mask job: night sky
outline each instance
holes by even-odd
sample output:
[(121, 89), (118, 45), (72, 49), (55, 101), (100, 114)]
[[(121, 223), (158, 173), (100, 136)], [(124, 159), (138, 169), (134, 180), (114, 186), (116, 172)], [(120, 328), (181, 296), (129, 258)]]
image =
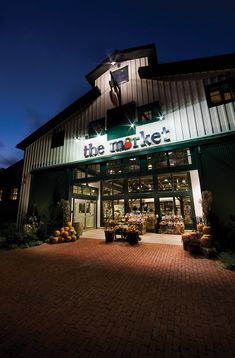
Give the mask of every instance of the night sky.
[(74, 0), (27, 0), (0, 0), (0, 129), (0, 167), (7, 167), (23, 157), (23, 152), (14, 147), (33, 131), (92, 88), (84, 77), (114, 51), (155, 43), (160, 63), (203, 57), (235, 52), (235, 0), (214, 1), (208, 0), (189, 1), (125, 0), (94, 1)]

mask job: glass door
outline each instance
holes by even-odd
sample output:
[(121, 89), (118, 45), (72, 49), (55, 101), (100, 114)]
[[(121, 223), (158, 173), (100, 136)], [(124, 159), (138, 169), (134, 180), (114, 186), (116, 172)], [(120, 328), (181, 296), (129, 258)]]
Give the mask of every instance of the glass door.
[(83, 228), (86, 229), (91, 229), (96, 228), (96, 201), (87, 200), (74, 198), (73, 201), (73, 223), (78, 223), (82, 224)]

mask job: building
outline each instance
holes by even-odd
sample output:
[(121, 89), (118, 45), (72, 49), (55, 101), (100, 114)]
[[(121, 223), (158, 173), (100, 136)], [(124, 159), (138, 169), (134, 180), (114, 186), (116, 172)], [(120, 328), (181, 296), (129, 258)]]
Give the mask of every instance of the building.
[(187, 229), (195, 227), (196, 220), (203, 216), (200, 202), (202, 190), (210, 190), (213, 195), (213, 211), (220, 221), (228, 222), (230, 215), (235, 215), (235, 170), (234, 158), (235, 150), (235, 116), (234, 111), (235, 89), (235, 53), (226, 55), (162, 64), (158, 63), (155, 46), (151, 44), (145, 46), (114, 52), (85, 77), (91, 85), (91, 90), (45, 124), (16, 146), (25, 151), (23, 176), (18, 215), (19, 222), (31, 207), (35, 207), (45, 222), (52, 221), (57, 207), (62, 200), (69, 201), (73, 223), (82, 222), (85, 228), (95, 228), (104, 225), (105, 221), (114, 218), (121, 219), (127, 212), (140, 213), (158, 216), (158, 221), (169, 216), (183, 217)]
[(17, 216), (18, 207), (20, 192), (22, 175), (23, 167), (23, 160), (20, 160), (12, 165), (5, 169), (0, 169), (0, 223), (7, 222), (16, 222)]

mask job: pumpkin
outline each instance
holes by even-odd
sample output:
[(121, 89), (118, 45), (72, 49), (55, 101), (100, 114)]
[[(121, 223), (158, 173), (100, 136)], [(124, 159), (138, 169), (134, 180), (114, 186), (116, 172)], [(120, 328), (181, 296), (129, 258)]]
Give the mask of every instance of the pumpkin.
[(65, 239), (66, 242), (70, 242), (71, 240), (71, 236), (67, 236)]
[(70, 229), (71, 228), (67, 226), (63, 228), (65, 229), (64, 230), (68, 232)]
[(73, 235), (75, 231), (74, 229), (70, 229), (69, 231), (69, 235)]
[(61, 237), (61, 235), (58, 239), (58, 243), (63, 243), (65, 241), (64, 237)]
[(55, 230), (53, 233), (54, 238), (55, 237), (59, 237), (60, 235), (60, 231), (59, 230)]
[(204, 226), (203, 229), (203, 233), (206, 234), (211, 234), (211, 227), (209, 226)]
[(210, 248), (212, 245), (212, 239), (211, 235), (207, 234), (207, 235), (205, 234), (201, 237), (200, 242), (202, 247), (205, 247)]
[(60, 238), (53, 236), (51, 236), (50, 239), (50, 243), (55, 244), (59, 243), (58, 242), (58, 239)]
[(200, 223), (198, 224), (197, 225), (197, 231), (202, 232), (203, 230), (204, 225)]
[(61, 236), (65, 238), (69, 236), (69, 235), (68, 231), (64, 231), (62, 235)]
[(71, 240), (72, 242), (76, 241), (77, 238), (76, 235), (71, 235)]
[(69, 227), (72, 227), (72, 222), (69, 221), (65, 224)]

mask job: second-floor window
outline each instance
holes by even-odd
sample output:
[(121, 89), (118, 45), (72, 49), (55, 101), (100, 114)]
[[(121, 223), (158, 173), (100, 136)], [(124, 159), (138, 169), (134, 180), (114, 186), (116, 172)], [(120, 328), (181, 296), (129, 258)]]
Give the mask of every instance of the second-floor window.
[(52, 148), (60, 147), (64, 145), (64, 130), (59, 128), (60, 129), (55, 129), (52, 135), (51, 149)]
[(152, 102), (154, 103), (147, 104), (139, 107), (138, 110), (138, 121), (144, 123), (150, 121), (156, 121), (164, 119), (160, 108), (159, 102)]
[(92, 138), (105, 134), (105, 118), (100, 118), (102, 119), (99, 119), (89, 123), (88, 134), (89, 134), (89, 138)]
[(208, 107), (211, 107), (231, 102), (235, 101), (235, 78), (231, 78), (224, 81), (214, 83), (205, 87), (208, 105)]
[(17, 200), (18, 194), (18, 188), (13, 188), (12, 190), (11, 188), (10, 200)]

